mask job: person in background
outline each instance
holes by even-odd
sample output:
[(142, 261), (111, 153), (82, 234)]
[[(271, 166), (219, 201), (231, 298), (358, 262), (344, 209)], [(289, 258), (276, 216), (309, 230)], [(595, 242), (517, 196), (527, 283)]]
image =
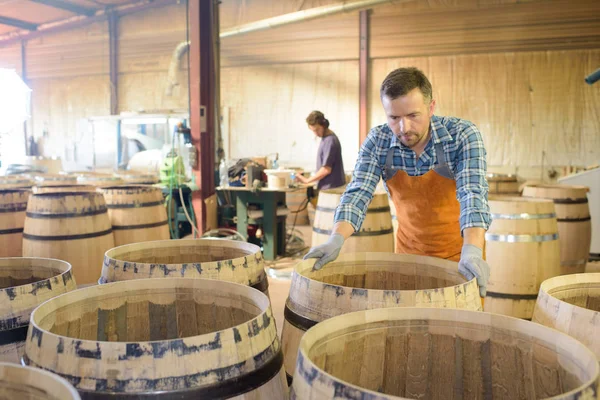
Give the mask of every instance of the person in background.
[(326, 243), (312, 248), (304, 258), (318, 258), (313, 268), (318, 269), (337, 258), (345, 240), (360, 229), (377, 184), (381, 177), (397, 212), (398, 227), (395, 252), (429, 256), (459, 261), (458, 270), (468, 279), (477, 278), (481, 297), (485, 297), (490, 270), (484, 258), (485, 233), (491, 222), (488, 200), (488, 185), (486, 179), (486, 153), (480, 132), (472, 122), (453, 117), (434, 116), (436, 102), (432, 95), (432, 86), (426, 76), (417, 68), (400, 68), (390, 72), (381, 85), (380, 96), (388, 123), (372, 128), (360, 149), (352, 181), (347, 187), (336, 210), (332, 234)]
[(302, 183), (309, 184), (317, 182), (317, 189), (330, 189), (346, 185), (345, 178), (341, 146), (340, 141), (333, 131), (329, 129), (329, 122), (325, 117), (323, 113), (319, 111), (312, 111), (306, 119), (309, 128), (317, 137), (321, 138), (317, 156), (317, 172), (309, 178), (306, 178), (300, 174), (296, 174), (296, 179)]

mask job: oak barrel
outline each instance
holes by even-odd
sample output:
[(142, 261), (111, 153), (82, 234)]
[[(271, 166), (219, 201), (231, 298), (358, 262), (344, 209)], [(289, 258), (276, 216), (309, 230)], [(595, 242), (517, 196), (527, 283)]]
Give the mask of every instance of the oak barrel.
[(14, 257), (16, 258), (0, 258), (0, 361), (6, 362), (19, 363), (23, 354), (24, 346), (31, 312), (40, 304), (49, 299), (77, 288), (71, 272), (71, 265), (64, 261), (52, 259)]
[(586, 265), (586, 269), (585, 272), (587, 273), (591, 273), (600, 272), (600, 257), (594, 256), (596, 257), (592, 257), (590, 254), (590, 257)]
[(560, 248), (554, 203), (549, 200), (502, 196), (489, 196), (489, 203), (492, 219), (492, 223), (486, 234), (486, 258), (491, 270), (484, 307), (485, 311), (531, 320), (540, 285), (545, 279), (560, 275)]
[(97, 187), (104, 187), (120, 185), (125, 182), (119, 177), (111, 174), (99, 173), (91, 173), (84, 173), (78, 174), (77, 179), (77, 183), (80, 184), (89, 185)]
[(0, 399), (5, 400), (80, 400), (80, 396), (73, 386), (64, 379), (52, 373), (36, 368), (0, 362)]
[(77, 177), (73, 175), (63, 173), (59, 174), (51, 174), (31, 174), (35, 182), (35, 186), (52, 186), (73, 185), (77, 184)]
[(104, 196), (113, 231), (115, 246), (119, 246), (131, 243), (170, 239), (167, 214), (161, 189), (156, 187), (139, 185), (123, 185), (121, 186), (111, 186), (99, 189)]
[(486, 177), (488, 184), (489, 190), (489, 194), (516, 196), (520, 196), (520, 185), (518, 181), (517, 176), (512, 174), (507, 174), (489, 173)]
[(286, 205), (290, 211), (290, 213), (287, 217), (286, 224), (291, 227), (293, 225), (309, 225), (309, 220), (307, 207), (308, 201), (306, 187), (292, 191), (288, 191), (285, 193), (286, 199)]
[(19, 175), (9, 175), (7, 176), (0, 176), (0, 190), (13, 189), (26, 189), (31, 188), (35, 181), (27, 177)]
[(579, 341), (560, 332), (538, 324), (502, 315), (463, 310), (426, 308), (389, 308), (355, 312), (329, 319), (310, 329), (302, 338), (290, 398), (299, 400), (356, 399), (386, 400), (399, 399), (481, 399), (500, 400), (541, 399), (568, 400), (595, 399), (598, 388), (599, 366), (593, 353)]
[(126, 171), (120, 172), (117, 175), (122, 179), (125, 184), (155, 184), (159, 182), (158, 175), (150, 172), (134, 171)]
[(49, 193), (72, 192), (96, 192), (96, 187), (88, 185), (70, 184), (65, 185), (43, 186), (34, 186), (31, 191), (35, 194)]
[(526, 185), (523, 191), (523, 197), (541, 198), (550, 199), (554, 202), (557, 216), (561, 259), (561, 274), (583, 273), (589, 256), (591, 241), (591, 219), (587, 196), (589, 188), (582, 186), (556, 185), (540, 185)]
[(24, 189), (0, 189), (0, 257), (18, 257), (22, 256), (22, 250), (23, 230), (28, 199), (31, 191)]
[(286, 399), (287, 393), (281, 348), (269, 299), (257, 290), (235, 283), (204, 279), (148, 279), (94, 286), (68, 293), (44, 303), (33, 312), (26, 344), (25, 363), (59, 374), (74, 385), (84, 399), (127, 398), (182, 399)]
[(433, 257), (387, 253), (355, 253), (340, 255), (336, 260), (317, 271), (312, 270), (315, 259), (304, 260), (297, 264), (292, 275), (292, 281), (284, 312), (285, 318), (282, 334), (282, 343), (288, 380), (293, 374), (299, 342), (305, 331), (319, 322), (335, 316), (354, 311), (376, 308), (393, 307), (444, 307), (481, 310), (482, 306), (476, 280), (467, 281), (458, 271), (458, 263)]
[[(394, 235), (387, 193), (383, 192), (376, 192), (369, 206), (361, 229), (346, 240), (340, 253), (350, 252), (348, 253), (369, 251), (382, 252), (394, 252)], [(340, 203), (345, 187), (333, 189), (320, 190), (318, 200), (313, 227), (312, 246), (316, 246), (325, 243), (331, 234), (334, 223), (334, 217), (336, 208)]]
[(103, 196), (95, 192), (62, 192), (56, 193), (32, 194), (29, 199), (24, 226), (23, 241), (23, 255), (30, 257), (41, 257), (61, 259), (70, 263), (73, 268), (73, 272), (78, 284), (96, 283), (101, 273), (104, 252), (115, 246), (111, 226)]
[(268, 294), (268, 282), (264, 267), (264, 262), (260, 247), (249, 243), (231, 240), (219, 239), (180, 239), (137, 243), (116, 247), (106, 252), (102, 269), (100, 284), (126, 280), (150, 278), (174, 278), (174, 277), (215, 279), (248, 285)]
[(600, 273), (584, 273), (555, 277), (547, 280), (542, 283), (533, 316), (532, 321), (548, 326), (563, 332), (579, 340), (592, 350), (600, 362)]

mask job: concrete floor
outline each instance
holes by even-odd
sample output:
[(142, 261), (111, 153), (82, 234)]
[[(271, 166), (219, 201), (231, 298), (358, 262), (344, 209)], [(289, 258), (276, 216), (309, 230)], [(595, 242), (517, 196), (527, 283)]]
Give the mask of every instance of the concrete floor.
[(310, 225), (304, 226), (296, 226), (297, 234), (304, 240), (304, 244), (307, 248), (297, 253), (292, 257), (287, 257), (266, 263), (266, 267), (269, 283), (269, 293), (271, 301), (271, 305), (280, 337), (284, 319), (284, 310), (285, 302), (288, 296), (291, 283), (291, 274), (297, 262), (301, 261), (302, 257), (306, 254), (311, 243), (312, 230)]

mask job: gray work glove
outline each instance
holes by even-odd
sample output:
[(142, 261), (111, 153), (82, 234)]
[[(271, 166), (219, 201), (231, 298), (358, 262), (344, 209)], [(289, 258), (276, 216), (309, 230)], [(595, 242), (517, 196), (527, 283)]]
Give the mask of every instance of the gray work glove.
[(460, 272), (468, 281), (476, 277), (481, 297), (485, 297), (490, 274), (490, 268), (486, 261), (482, 259), (483, 253), (481, 249), (474, 245), (468, 244), (464, 244), (462, 248), (461, 257), (458, 268)]
[(309, 251), (303, 258), (305, 260), (311, 258), (316, 258), (318, 259), (313, 266), (313, 270), (319, 270), (326, 264), (333, 261), (337, 258), (344, 243), (344, 237), (340, 234), (337, 233), (330, 236), (326, 243), (312, 248)]

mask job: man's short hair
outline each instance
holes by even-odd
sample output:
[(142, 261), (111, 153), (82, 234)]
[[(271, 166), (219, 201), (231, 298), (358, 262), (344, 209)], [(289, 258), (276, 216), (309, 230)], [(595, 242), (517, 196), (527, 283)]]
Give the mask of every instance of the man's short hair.
[(432, 101), (432, 86), (430, 82), (423, 72), (418, 69), (413, 67), (407, 68), (399, 68), (389, 73), (382, 83), (380, 90), (380, 97), (386, 96), (392, 100), (405, 95), (414, 89), (419, 88), (423, 95), (424, 101), (427, 103)]

